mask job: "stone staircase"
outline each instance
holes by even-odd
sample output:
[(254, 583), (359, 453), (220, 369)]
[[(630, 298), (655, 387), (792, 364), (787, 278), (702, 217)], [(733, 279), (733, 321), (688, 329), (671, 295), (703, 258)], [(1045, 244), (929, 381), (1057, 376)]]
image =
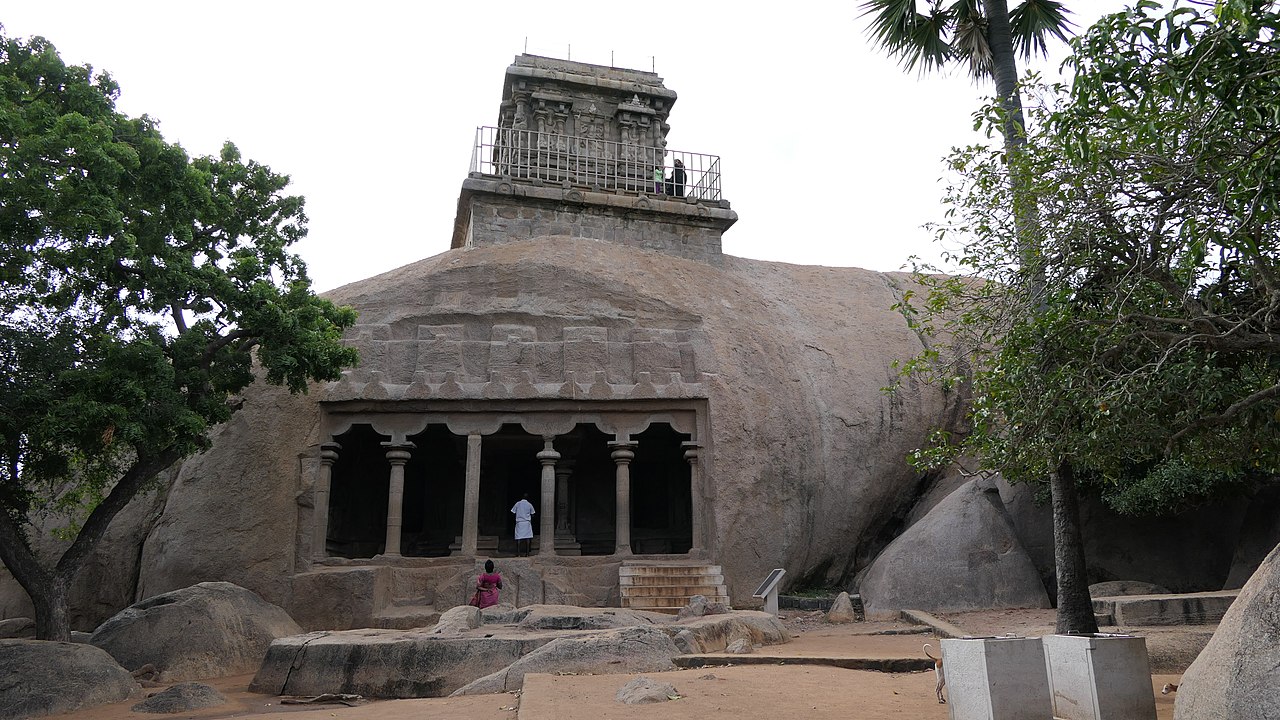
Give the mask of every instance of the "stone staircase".
[(709, 601), (728, 604), (729, 600), (721, 566), (687, 561), (625, 561), (619, 569), (619, 586), (621, 606), (627, 608), (676, 614), (695, 595), (704, 595)]

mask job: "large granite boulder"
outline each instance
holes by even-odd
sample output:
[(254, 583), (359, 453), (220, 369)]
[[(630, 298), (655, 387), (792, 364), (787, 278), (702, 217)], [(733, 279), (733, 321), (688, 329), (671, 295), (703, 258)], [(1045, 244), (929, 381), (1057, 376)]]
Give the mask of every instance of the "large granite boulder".
[[(418, 372), (442, 374), (459, 368), (420, 364), (401, 350), (418, 345), (417, 327), (462, 323), (468, 337), (489, 338), (494, 326), (515, 322), (536, 328), (539, 359), (564, 342), (564, 325), (608, 327), (610, 348), (601, 370), (619, 385), (638, 382), (631, 358), (669, 347), (640, 338), (683, 338), (669, 354), (688, 382), (701, 381), (713, 413), (703, 461), (713, 487), (704, 504), (707, 545), (724, 569), (731, 597), (747, 600), (759, 579), (777, 566), (817, 583), (838, 581), (851, 573), (854, 553), (877, 550), (894, 513), (911, 503), (917, 474), (903, 461), (907, 452), (923, 443), (931, 426), (947, 418), (944, 395), (931, 388), (909, 386), (891, 397), (880, 391), (896, 377), (892, 362), (919, 352), (921, 341), (892, 307), (909, 281), (906, 275), (764, 262), (726, 256), (714, 265), (616, 244), (563, 236), (449, 251), (326, 294), (359, 310), (362, 329), (351, 337), (362, 354), (362, 377), (382, 373), (367, 392), (391, 402)], [(254, 590), (270, 601), (289, 606), (290, 578), (311, 556), (312, 484), (317, 474), (323, 388), (299, 397), (267, 385), (246, 389), (244, 408), (214, 434), (211, 450), (184, 463), (164, 511), (143, 548), (139, 593), (154, 594), (210, 578), (223, 578)], [(563, 359), (527, 369), (563, 368)], [(526, 367), (482, 368), (515, 374)]]
[(996, 608), (1049, 608), (1049, 600), (1034, 565), (1021, 546), (994, 483), (977, 478), (959, 488), (898, 537), (877, 557), (858, 583), (867, 615), (881, 615), (909, 608), (930, 611), (956, 611)]
[(668, 633), (657, 627), (630, 627), (596, 633), (586, 636), (556, 639), (492, 674), (478, 679), (455, 691), (453, 695), (487, 694), (522, 689), (524, 676), (529, 673), (565, 672), (570, 673), (619, 673), (648, 672), (674, 669), (672, 658), (681, 653)]
[(1223, 618), (1211, 640), (1183, 675), (1175, 704), (1175, 720), (1273, 720), (1280, 717), (1280, 546), (1276, 546), (1243, 588)]
[(790, 641), (790, 634), (777, 617), (769, 613), (758, 611), (735, 611), (725, 614), (711, 615), (679, 621), (664, 628), (679, 648), (682, 654), (710, 653), (724, 651), (735, 639), (745, 639), (753, 644), (766, 645), (782, 644)]
[(131, 711), (141, 713), (174, 714), (227, 704), (227, 698), (215, 688), (206, 684), (193, 682), (175, 684), (167, 689), (151, 695), (145, 700), (132, 706)]
[(134, 604), (106, 621), (93, 634), (90, 643), (109, 652), (122, 666), (133, 669), (152, 663), (167, 682), (228, 676), (257, 670), (271, 642), (276, 638), (299, 634), (303, 631), (282, 609), (265, 601), (253, 592), (227, 582), (210, 582), (155, 596)]
[(379, 698), (442, 697), (478, 678), (500, 670), (556, 638), (551, 634), (529, 635), (489, 632), (483, 627), (461, 635), (441, 635), (425, 629), (403, 631), (374, 629), (311, 633), (278, 639), (272, 643), (262, 664), (249, 687), (249, 691), (266, 694), (310, 696), (325, 693), (346, 693)]
[(0, 639), (0, 717), (13, 720), (59, 714), (121, 701), (139, 688), (132, 675), (105, 652), (96, 647), (80, 644), (18, 639)]

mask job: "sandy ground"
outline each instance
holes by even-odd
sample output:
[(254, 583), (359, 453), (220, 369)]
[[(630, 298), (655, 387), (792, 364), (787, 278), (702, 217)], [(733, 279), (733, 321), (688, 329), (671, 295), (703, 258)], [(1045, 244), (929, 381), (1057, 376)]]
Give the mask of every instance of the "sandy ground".
[[(357, 707), (327, 704), (320, 706), (281, 705), (280, 698), (251, 694), (246, 691), (250, 675), (208, 681), (230, 699), (224, 706), (167, 717), (205, 719), (250, 717), (254, 720), (531, 720), (694, 720), (720, 717), (741, 720), (774, 720), (779, 717), (889, 719), (893, 718), (948, 719), (947, 707), (936, 703), (933, 672), (885, 673), (786, 663), (791, 657), (917, 657), (924, 642), (936, 642), (929, 635), (911, 633), (910, 626), (888, 623), (827, 624), (815, 613), (786, 618), (794, 640), (785, 645), (760, 648), (756, 653), (779, 657), (778, 665), (741, 665), (644, 674), (653, 679), (673, 684), (680, 699), (652, 705), (626, 706), (613, 700), (618, 688), (637, 675), (527, 675), (524, 692), (465, 697), (367, 702)], [(1041, 634), (1052, 631), (1052, 611), (994, 611), (947, 616), (947, 620), (974, 634)], [(126, 702), (58, 716), (62, 720), (139, 720), (158, 717), (129, 710), (142, 696)], [(1177, 682), (1178, 674), (1161, 674), (1152, 678), (1159, 720), (1173, 719), (1173, 696), (1161, 696), (1157, 690), (1166, 682)], [(908, 632), (891, 635), (872, 634), (887, 630)]]

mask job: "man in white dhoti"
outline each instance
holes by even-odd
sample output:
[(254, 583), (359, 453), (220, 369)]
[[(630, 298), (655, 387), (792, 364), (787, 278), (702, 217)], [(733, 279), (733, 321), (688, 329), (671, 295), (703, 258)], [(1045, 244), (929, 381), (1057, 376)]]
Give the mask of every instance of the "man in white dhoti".
[(528, 495), (526, 494), (512, 507), (511, 511), (515, 516), (515, 532), (514, 536), (517, 542), (517, 549), (518, 555), (523, 556), (529, 555), (533, 532), (531, 518), (536, 512), (533, 506), (528, 500)]

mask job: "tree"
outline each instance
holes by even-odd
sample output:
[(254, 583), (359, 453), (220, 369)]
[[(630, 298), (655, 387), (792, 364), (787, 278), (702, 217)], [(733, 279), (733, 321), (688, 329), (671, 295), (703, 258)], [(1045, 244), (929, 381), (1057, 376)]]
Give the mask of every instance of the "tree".
[[(33, 600), (40, 639), (69, 640), (66, 589), (115, 516), (167, 466), (206, 447), (208, 431), (238, 409), (237, 394), (260, 374), (299, 393), (312, 381), (337, 379), (358, 357), (339, 340), (356, 315), (312, 294), (304, 263), (287, 249), (306, 234), (303, 198), (283, 194), (289, 179), (242, 157), (229, 142), (219, 156), (190, 159), (180, 146), (166, 142), (150, 117), (130, 118), (114, 109), (119, 89), (108, 75), (65, 63), (45, 39), (15, 40), (0, 33), (0, 357), (5, 367), (0, 390), (0, 558)], [(53, 567), (45, 567), (30, 548), (30, 518), (53, 512), (71, 514), (73, 541)]]
[[(923, 71), (940, 68), (952, 62), (964, 62), (975, 81), (994, 78), (999, 111), (998, 122), (1007, 159), (1019, 156), (1025, 143), (1025, 118), (1018, 83), (1016, 56), (1020, 53), (1025, 58), (1045, 53), (1050, 36), (1064, 41), (1071, 26), (1064, 6), (1055, 0), (1026, 0), (1010, 13), (1006, 0), (958, 0), (947, 6), (936, 0), (928, 5), (928, 14), (918, 13), (915, 0), (867, 0), (862, 7), (872, 18), (871, 34), (873, 41), (901, 60), (908, 70), (918, 67)], [(1054, 524), (1058, 632), (1097, 632), (1097, 628), (1085, 579), (1085, 562), (1075, 486), (1070, 481), (1070, 467), (1055, 468), (1050, 477)], [(1032, 178), (1021, 176), (1020, 163), (1010, 163), (1006, 182), (1011, 193), (1001, 193), (1013, 211), (1019, 247), (1020, 270), (1030, 282), (1018, 285), (1036, 307), (1044, 301), (1042, 252), (1038, 244), (1036, 195), (1030, 190)]]
[[(1105, 17), (1074, 43), (1072, 86), (1040, 87), (1024, 150), (1012, 160), (991, 147), (970, 147), (951, 156), (960, 180), (949, 191), (951, 220), (938, 232), (961, 246), (962, 277), (921, 279), (931, 286), (923, 299), (910, 297), (904, 309), (919, 328), (954, 333), (953, 357), (939, 351), (916, 359), (909, 368), (954, 383), (959, 360), (975, 366), (969, 436), (942, 438), (919, 459), (939, 462), (959, 452), (980, 453), (984, 464), (1015, 481), (1032, 481), (1066, 468), (1067, 480), (1094, 487), (1115, 510), (1127, 513), (1171, 512), (1280, 473), (1280, 274), (1280, 16), (1272, 3), (1247, 0), (1222, 4), (1214, 11), (1182, 6), (1169, 11), (1148, 0), (1128, 12)], [(1038, 243), (1043, 253), (1044, 303), (1030, 302), (1005, 162), (1014, 162), (1038, 203)]]

